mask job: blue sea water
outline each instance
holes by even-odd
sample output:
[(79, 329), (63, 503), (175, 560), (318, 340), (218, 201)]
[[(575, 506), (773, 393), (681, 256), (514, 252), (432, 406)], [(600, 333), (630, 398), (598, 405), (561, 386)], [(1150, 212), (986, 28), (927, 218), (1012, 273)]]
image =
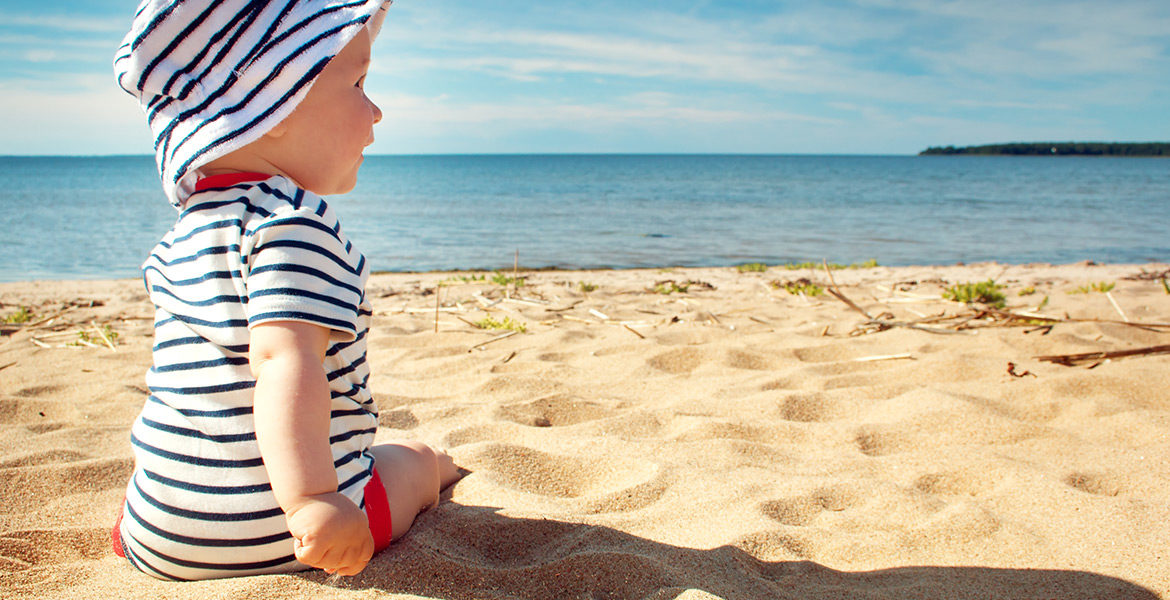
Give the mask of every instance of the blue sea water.
[[(884, 265), (996, 261), (1007, 262), (1137, 262), (1170, 260), (1170, 159), (1080, 157), (627, 155), (473, 155), (465, 156), (368, 156), (354, 192), (330, 200), (350, 238), (364, 251), (375, 271), (509, 268), (518, 250), (521, 266), (575, 268), (732, 265), (744, 262), (832, 261), (855, 262), (873, 259)], [(0, 157), (0, 280), (137, 277), (140, 263), (177, 216), (162, 194), (151, 157)]]

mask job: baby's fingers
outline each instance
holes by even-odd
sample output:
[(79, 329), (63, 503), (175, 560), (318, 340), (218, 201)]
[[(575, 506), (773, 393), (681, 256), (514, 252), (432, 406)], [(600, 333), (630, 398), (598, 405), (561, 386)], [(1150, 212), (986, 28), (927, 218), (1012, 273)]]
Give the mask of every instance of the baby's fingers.
[(321, 569), (330, 574), (353, 575), (363, 570), (372, 553), (362, 552), (361, 548), (346, 550), (335, 546), (326, 548), (320, 543), (313, 546), (305, 546), (300, 550), (296, 551), (296, 556), (299, 561), (309, 566)]
[(339, 567), (333, 572), (339, 575), (348, 576), (356, 575), (364, 569), (368, 563), (368, 561), (363, 561), (344, 567)]
[(304, 564), (315, 567), (321, 567), (322, 563), (326, 556), (328, 548), (321, 544), (306, 543), (299, 539), (294, 538), (294, 554), (297, 560)]
[(345, 552), (338, 564), (336, 569), (336, 573), (342, 575), (355, 575), (361, 572), (372, 558), (373, 550), (373, 546), (372, 539)]

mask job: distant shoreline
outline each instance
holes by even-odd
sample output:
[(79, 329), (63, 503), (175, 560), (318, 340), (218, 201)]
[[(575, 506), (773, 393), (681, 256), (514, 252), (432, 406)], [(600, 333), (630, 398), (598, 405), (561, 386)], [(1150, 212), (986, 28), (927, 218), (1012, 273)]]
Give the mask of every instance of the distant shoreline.
[(1150, 142), (1140, 143), (1070, 142), (1029, 142), (957, 147), (953, 146), (939, 147), (930, 147), (920, 152), (919, 156), (940, 155), (998, 155), (1021, 156), (1104, 156), (1127, 157), (1170, 157), (1170, 143)]

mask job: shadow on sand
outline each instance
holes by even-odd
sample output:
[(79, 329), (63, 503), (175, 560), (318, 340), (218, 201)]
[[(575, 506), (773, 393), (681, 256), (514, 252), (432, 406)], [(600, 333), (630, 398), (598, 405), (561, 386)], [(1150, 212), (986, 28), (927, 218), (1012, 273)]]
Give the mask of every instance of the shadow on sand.
[[(687, 589), (701, 590), (728, 600), (739, 599), (1060, 599), (1158, 600), (1158, 595), (1145, 588), (1113, 577), (1081, 571), (915, 566), (864, 572), (840, 572), (809, 561), (761, 560), (736, 545), (700, 550), (659, 543), (607, 527), (550, 520), (507, 517), (497, 513), (498, 509), (445, 503), (422, 516), (411, 534), (374, 559), (363, 573), (340, 584), (346, 587), (453, 600), (490, 598), (555, 599), (672, 599)], [(302, 576), (323, 583), (333, 582), (318, 572)], [(693, 592), (688, 598), (706, 597)]]

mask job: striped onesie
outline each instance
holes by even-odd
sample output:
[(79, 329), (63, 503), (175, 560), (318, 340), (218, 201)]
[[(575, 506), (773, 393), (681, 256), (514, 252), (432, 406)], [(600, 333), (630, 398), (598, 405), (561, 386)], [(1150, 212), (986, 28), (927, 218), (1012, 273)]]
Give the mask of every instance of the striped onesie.
[(367, 386), (366, 339), (371, 311), (363, 289), (368, 274), (365, 259), (347, 240), (326, 201), (279, 176), (237, 175), (204, 178), (184, 205), (177, 223), (155, 248), (143, 267), (144, 281), (156, 310), (153, 364), (146, 377), (150, 395), (130, 434), (136, 461), (116, 535), (127, 559), (144, 572), (165, 579), (199, 579), (308, 569), (294, 558), (292, 537), (273, 493), (256, 441), (252, 413), (254, 379), (248, 366), (249, 327), (269, 321), (304, 321), (332, 330), (324, 365), (331, 391), (330, 444), (341, 493), (363, 507), (363, 490), (374, 474), (370, 451), (377, 425), (377, 412)]

